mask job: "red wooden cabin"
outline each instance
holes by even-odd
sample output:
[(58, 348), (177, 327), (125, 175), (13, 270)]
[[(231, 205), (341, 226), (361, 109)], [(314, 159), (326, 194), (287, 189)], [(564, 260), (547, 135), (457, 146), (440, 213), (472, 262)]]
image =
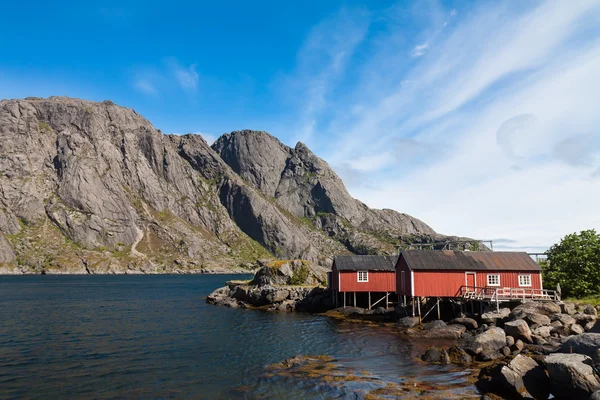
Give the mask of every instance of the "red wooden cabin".
[(533, 298), (544, 296), (540, 266), (525, 252), (490, 252), (415, 250), (406, 250), (401, 253), (396, 264), (396, 293), (401, 296), (420, 297), (460, 297), (475, 292), (480, 293), (485, 297), (500, 296), (506, 298), (518, 298), (522, 297)]
[[(353, 255), (355, 256), (335, 256), (330, 277), (330, 287), (334, 293), (336, 303), (341, 303), (345, 306), (351, 304), (355, 306), (361, 303), (369, 308), (377, 304), (386, 307), (389, 300), (389, 295), (394, 294), (396, 287), (395, 269), (397, 256)], [(378, 303), (384, 299), (386, 303)]]

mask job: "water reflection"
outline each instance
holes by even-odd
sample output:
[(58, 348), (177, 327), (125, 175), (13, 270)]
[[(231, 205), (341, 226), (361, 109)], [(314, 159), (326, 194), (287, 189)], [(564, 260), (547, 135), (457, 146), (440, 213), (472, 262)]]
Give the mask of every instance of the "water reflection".
[[(406, 341), (390, 327), (376, 327), (335, 320), (322, 316), (274, 313), (222, 308), (205, 304), (201, 298), (233, 276), (32, 276), (28, 277), (0, 277), (0, 398), (46, 399), (51, 398), (286, 398), (355, 398), (358, 392), (375, 388), (380, 384), (363, 383), (332, 386), (314, 379), (298, 380), (266, 375), (265, 367), (300, 354), (331, 355), (339, 370), (350, 375), (362, 371), (382, 382), (404, 383), (411, 379), (451, 387), (463, 373), (447, 367), (426, 365), (414, 360), (427, 344)], [(473, 390), (462, 388), (460, 393), (469, 394)]]

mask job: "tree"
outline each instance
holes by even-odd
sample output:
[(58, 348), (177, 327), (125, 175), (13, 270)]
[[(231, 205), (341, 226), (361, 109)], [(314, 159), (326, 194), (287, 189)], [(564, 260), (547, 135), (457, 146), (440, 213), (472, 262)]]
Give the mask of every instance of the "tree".
[(563, 293), (567, 296), (581, 297), (600, 293), (600, 235), (594, 230), (587, 230), (567, 235), (557, 244), (553, 245), (546, 253), (548, 257), (547, 262), (542, 265), (544, 283), (546, 287), (555, 287), (559, 282)]

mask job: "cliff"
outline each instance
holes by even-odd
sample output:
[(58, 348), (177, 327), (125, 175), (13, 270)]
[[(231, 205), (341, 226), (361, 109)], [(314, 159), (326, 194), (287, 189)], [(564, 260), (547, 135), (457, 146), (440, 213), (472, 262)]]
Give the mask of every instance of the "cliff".
[(415, 218), (389, 210), (373, 210), (351, 197), (333, 170), (300, 142), (293, 150), (265, 132), (243, 131), (224, 135), (211, 147), (198, 135), (164, 135), (134, 110), (118, 106), (109, 101), (100, 103), (60, 97), (0, 101), (0, 273), (150, 273), (246, 270), (254, 267), (259, 258), (303, 259), (319, 265), (328, 265), (333, 255), (352, 253), (394, 253), (396, 244), (414, 240), (427, 241), (437, 235), (430, 227)]

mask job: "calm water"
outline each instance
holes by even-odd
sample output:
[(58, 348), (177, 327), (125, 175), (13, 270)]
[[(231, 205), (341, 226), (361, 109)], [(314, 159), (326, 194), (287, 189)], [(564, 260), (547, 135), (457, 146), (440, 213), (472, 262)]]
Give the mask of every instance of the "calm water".
[[(59, 398), (87, 399), (92, 398), (276, 398), (362, 398), (355, 392), (356, 384), (331, 387), (308, 380), (297, 380), (265, 375), (265, 366), (295, 355), (331, 355), (343, 371), (366, 371), (384, 382), (402, 382), (408, 379), (445, 385), (460, 383), (464, 373), (447, 367), (425, 365), (413, 360), (426, 344), (414, 344), (402, 339), (390, 328), (368, 326), (337, 321), (321, 316), (230, 309), (207, 305), (202, 298), (232, 276), (197, 275), (193, 276), (48, 276), (0, 277), (0, 398), (38, 399)], [(459, 390), (466, 395), (474, 392), (468, 387)]]

